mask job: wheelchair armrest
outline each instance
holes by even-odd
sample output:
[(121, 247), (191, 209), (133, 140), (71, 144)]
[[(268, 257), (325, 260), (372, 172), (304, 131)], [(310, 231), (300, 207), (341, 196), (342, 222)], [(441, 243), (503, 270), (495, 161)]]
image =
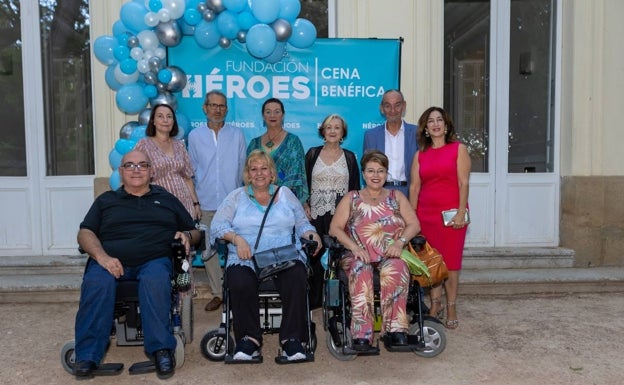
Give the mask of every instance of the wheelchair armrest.
[(344, 250), (344, 246), (334, 237), (326, 234), (327, 235), (323, 235), (323, 243), (325, 247), (326, 248), (333, 252), (340, 252)]
[(306, 255), (309, 260), (312, 256), (313, 256), (318, 244), (313, 239), (312, 235), (311, 234), (309, 239), (302, 238), (301, 236), (300, 240), (302, 247), (302, 249)]

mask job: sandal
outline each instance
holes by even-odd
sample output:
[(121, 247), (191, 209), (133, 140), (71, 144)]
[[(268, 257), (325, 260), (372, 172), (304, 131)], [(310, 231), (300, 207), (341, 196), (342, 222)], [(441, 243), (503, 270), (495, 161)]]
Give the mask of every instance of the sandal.
[[(457, 318), (453, 319), (448, 319), (448, 317), (445, 324), (447, 329), (456, 329), (459, 325), (459, 321)], [(448, 302), (446, 306), (449, 308), (449, 315), (450, 313), (450, 308), (452, 307), (454, 311), (456, 303), (454, 302)], [(453, 312), (456, 313), (456, 311)]]
[[(439, 319), (443, 318), (444, 314), (444, 306), (441, 305), (441, 301), (440, 298), (432, 298), (431, 301), (431, 308), (429, 314), (431, 316), (435, 317)], [(434, 312), (433, 310), (435, 306), (439, 307), (439, 310), (438, 310)]]

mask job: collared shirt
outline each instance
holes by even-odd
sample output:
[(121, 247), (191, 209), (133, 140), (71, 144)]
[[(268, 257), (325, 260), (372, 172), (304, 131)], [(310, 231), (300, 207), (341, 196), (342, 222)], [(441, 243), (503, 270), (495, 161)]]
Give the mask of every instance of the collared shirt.
[(225, 124), (216, 135), (213, 130), (205, 126), (201, 126), (192, 130), (189, 134), (188, 141), (189, 141), (188, 150), (195, 176), (195, 188), (202, 210), (214, 211), (230, 192), (241, 186), (243, 182), (242, 177), (246, 156), (246, 144), (244, 135), (239, 128)]
[(403, 121), (399, 130), (396, 135), (392, 135), (388, 130), (386, 125), (385, 134), (385, 153), (389, 161), (389, 166), (387, 180), (390, 181), (406, 181), (406, 166), (404, 163), (405, 137), (405, 131)]

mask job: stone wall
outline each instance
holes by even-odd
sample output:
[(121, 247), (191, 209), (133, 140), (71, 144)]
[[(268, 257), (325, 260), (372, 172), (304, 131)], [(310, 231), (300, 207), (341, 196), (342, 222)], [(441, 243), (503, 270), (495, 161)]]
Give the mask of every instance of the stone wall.
[(624, 266), (624, 198), (624, 176), (568, 176), (561, 179), (561, 202), (560, 245), (575, 250), (575, 266), (580, 267), (603, 266)]

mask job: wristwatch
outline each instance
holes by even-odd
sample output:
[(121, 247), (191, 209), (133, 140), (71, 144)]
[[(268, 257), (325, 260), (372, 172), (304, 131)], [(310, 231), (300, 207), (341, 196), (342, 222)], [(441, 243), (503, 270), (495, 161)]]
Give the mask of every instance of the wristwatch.
[(398, 240), (400, 240), (403, 244), (405, 247), (407, 244), (407, 240), (403, 237), (399, 237)]

